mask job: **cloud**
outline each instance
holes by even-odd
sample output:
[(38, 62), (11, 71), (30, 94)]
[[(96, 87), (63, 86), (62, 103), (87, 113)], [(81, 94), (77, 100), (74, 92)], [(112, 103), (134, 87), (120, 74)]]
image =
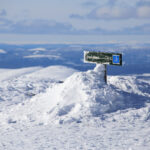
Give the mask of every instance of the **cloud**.
[(120, 7), (116, 6), (110, 7), (111, 6), (107, 7), (108, 6), (104, 7), (100, 7), (95, 9), (87, 15), (89, 17), (87, 18), (94, 19), (128, 19), (132, 18), (137, 19), (149, 19), (150, 17), (150, 5), (140, 5), (136, 7)]
[(35, 20), (33, 21), (25, 21), (19, 22), (17, 23), (12, 26), (13, 31), (17, 33), (17, 32), (22, 33), (26, 33), (37, 34), (35, 33), (42, 34), (52, 34), (56, 33), (61, 34), (72, 31), (73, 29), (73, 27), (69, 24), (57, 23), (59, 22), (44, 20)]
[(150, 5), (148, 6), (144, 5), (137, 8), (137, 14), (136, 14), (138, 18), (150, 18)]
[(137, 2), (137, 6), (150, 6), (150, 0), (139, 0), (141, 1)]
[(88, 1), (83, 3), (82, 2), (82, 6), (88, 7), (92, 6), (96, 6), (97, 4), (97, 3), (92, 1)]
[(124, 28), (121, 30), (111, 31), (113, 30), (107, 31), (109, 30), (103, 30), (99, 28), (92, 30), (96, 32), (95, 33), (99, 34), (99, 33), (103, 34), (112, 35), (149, 35), (150, 33), (150, 24), (145, 24), (143, 25), (137, 26), (130, 28), (132, 27), (128, 28)]
[(149, 35), (150, 33), (150, 24), (143, 24), (145, 25), (137, 26), (136, 26), (132, 28), (127, 28), (123, 29), (122, 34), (142, 34), (140, 35), (144, 34), (145, 36), (145, 34)]
[(139, 34), (143, 35), (150, 34), (150, 24), (145, 24), (140, 26), (136, 26), (132, 28), (126, 28), (114, 31), (115, 30), (108, 30), (101, 28), (98, 27), (96, 28), (85, 30), (87, 29), (81, 29), (83, 30), (76, 29), (70, 24), (61, 23), (53, 21), (47, 20), (35, 20), (31, 21), (23, 20), (25, 21), (16, 22), (16, 23), (10, 20), (4, 19), (1, 18), (0, 21), (0, 33), (6, 34), (4, 33), (19, 34), (47, 34), (72, 35), (116, 35)]
[(100, 7), (93, 10), (87, 15), (87, 18), (92, 19), (127, 19), (135, 17), (135, 9), (130, 7), (126, 8), (122, 7), (123, 8), (115, 6), (112, 7), (108, 6), (103, 6), (105, 7)]
[(31, 21), (27, 20), (16, 22), (15, 22), (8, 20), (4, 19), (0, 19), (0, 32), (3, 33), (9, 33), (26, 34), (62, 34), (71, 33), (75, 31), (75, 30), (72, 26), (72, 25), (66, 23), (61, 23), (53, 21), (45, 20), (35, 20)]
[(124, 28), (119, 30), (108, 30), (101, 28), (95, 28), (87, 31), (86, 34), (91, 35), (149, 35), (150, 33), (150, 24), (146, 24), (138, 26), (137, 26), (130, 28), (132, 27), (128, 28)]
[(74, 14), (70, 16), (71, 18), (82, 19), (84, 18), (89, 19), (96, 19), (109, 20), (113, 20), (130, 19), (150, 19), (150, 1), (145, 1), (145, 0), (137, 2), (134, 7), (126, 3), (121, 4), (123, 5), (118, 5), (121, 3), (117, 0), (109, 0), (107, 4), (104, 5), (99, 7), (95, 7), (92, 11), (87, 14), (83, 16), (78, 14)]
[(0, 17), (3, 17), (7, 15), (7, 13), (5, 9), (1, 9), (3, 10), (0, 10)]
[(68, 17), (75, 19), (84, 19), (86, 17), (76, 14), (72, 14)]
[(108, 5), (112, 6), (116, 4), (118, 0), (108, 0)]
[(13, 22), (10, 20), (4, 18), (0, 18), (0, 33), (9, 33), (11, 31), (11, 27)]

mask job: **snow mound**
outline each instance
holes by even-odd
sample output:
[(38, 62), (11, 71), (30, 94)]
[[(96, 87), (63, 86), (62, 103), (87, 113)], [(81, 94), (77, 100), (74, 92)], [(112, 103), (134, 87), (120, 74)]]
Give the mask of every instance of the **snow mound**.
[(23, 124), (28, 123), (42, 124), (59, 123), (82, 122), (83, 119), (88, 119), (97, 117), (105, 113), (109, 113), (114, 111), (119, 110), (124, 106), (123, 96), (116, 91), (115, 87), (110, 85), (106, 85), (104, 79), (104, 69), (103, 65), (98, 65), (94, 70), (90, 70), (86, 72), (76, 72), (65, 80), (64, 83), (57, 83), (48, 89), (45, 93), (41, 93), (26, 101), (16, 105), (9, 107), (5, 111), (0, 113), (0, 118), (1, 122), (3, 122), (5, 126), (9, 124), (19, 123)]
[(55, 99), (58, 102), (55, 107), (53, 107), (49, 113), (52, 120), (58, 122), (56, 121), (62, 122), (75, 121), (79, 122), (83, 119), (81, 118), (92, 117), (96, 117), (100, 115), (105, 113), (112, 112), (119, 109), (124, 106), (123, 99), (122, 95), (119, 94), (115, 89), (115, 88), (105, 84), (104, 77), (104, 66), (102, 65), (97, 65), (94, 70), (90, 70), (86, 72), (80, 72), (74, 73), (71, 77), (67, 78), (63, 84), (56, 88), (55, 95), (57, 95), (57, 100)]

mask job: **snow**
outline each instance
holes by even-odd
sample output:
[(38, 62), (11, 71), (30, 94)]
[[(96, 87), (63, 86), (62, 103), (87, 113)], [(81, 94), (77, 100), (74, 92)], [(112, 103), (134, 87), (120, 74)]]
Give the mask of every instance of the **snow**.
[[(69, 150), (97, 150), (101, 149), (106, 150), (149, 150), (150, 144), (150, 89), (150, 74), (143, 75), (121, 76), (109, 76), (107, 86), (104, 81), (104, 69), (103, 65), (97, 65), (94, 70), (90, 70), (86, 72), (80, 72), (76, 70), (62, 66), (52, 66), (44, 68), (39, 67), (27, 68), (12, 70), (8, 70), (1, 69), (0, 82), (1, 83), (0, 90), (1, 91), (0, 97), (5, 97), (1, 103), (0, 112), (0, 149), (20, 150), (24, 149), (33, 150), (42, 149)], [(33, 93), (27, 97), (25, 93)], [(16, 95), (13, 95), (15, 91)], [(12, 100), (9, 100), (10, 96)]]
[(40, 67), (34, 67), (18, 69), (0, 69), (0, 101), (6, 102), (0, 105), (0, 109), (4, 107), (4, 105), (16, 104), (16, 103), (24, 101), (38, 94), (43, 92), (54, 83), (61, 82), (64, 80), (74, 72), (76, 72), (76, 70), (68, 68), (61, 66), (52, 66), (44, 68)]
[(63, 81), (70, 76), (75, 72), (77, 72), (77, 70), (70, 68), (69, 68), (62, 66), (56, 65), (58, 66), (52, 66), (44, 68), (41, 69), (36, 71), (36, 76), (34, 71), (33, 73), (32, 73), (28, 75), (29, 78), (32, 77), (40, 79), (47, 78), (51, 78), (51, 79)]
[(15, 69), (16, 70), (10, 69), (0, 69), (0, 74), (1, 72), (0, 77), (0, 81), (8, 80), (19, 76), (33, 72), (35, 72), (35, 71), (40, 69), (40, 67), (29, 67), (29, 68)]
[(29, 51), (46, 51), (46, 49), (41, 47), (40, 49), (40, 47), (38, 48), (29, 49)]
[(56, 55), (27, 55), (29, 56), (24, 56), (24, 58), (43, 58), (56, 59), (61, 59), (61, 57)]
[(5, 54), (7, 52), (5, 50), (1, 49), (0, 48), (0, 53)]
[(55, 101), (59, 101), (56, 106), (56, 107), (52, 109), (51, 115), (53, 116), (54, 120), (61, 122), (67, 121), (72, 122), (72, 121), (81, 122), (83, 118), (87, 117), (98, 116), (104, 113), (113, 111), (118, 108), (117, 107), (121, 108), (123, 106), (122, 97), (119, 93), (109, 86), (105, 84), (104, 77), (104, 69), (103, 65), (99, 65), (93, 70), (86, 72), (80, 72), (76, 73), (67, 79), (65, 80), (64, 84), (63, 84), (56, 88), (55, 93), (56, 96), (57, 94), (57, 98), (55, 98)]

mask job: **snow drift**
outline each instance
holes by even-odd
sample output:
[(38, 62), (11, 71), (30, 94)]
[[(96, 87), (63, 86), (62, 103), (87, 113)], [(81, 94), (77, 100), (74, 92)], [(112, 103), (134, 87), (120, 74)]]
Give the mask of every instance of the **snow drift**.
[(102, 114), (112, 112), (116, 110), (121, 109), (124, 105), (123, 96), (118, 92), (114, 86), (110, 85), (106, 85), (104, 81), (104, 69), (103, 65), (97, 65), (94, 70), (90, 70), (86, 72), (77, 72), (72, 75), (65, 80), (64, 83), (58, 83), (48, 89), (47, 89), (46, 93), (42, 93), (35, 96), (29, 100), (13, 106), (9, 110), (9, 106), (5, 113), (0, 113), (0, 118), (5, 120), (8, 124), (12, 123), (23, 122), (33, 122), (37, 124), (45, 124), (53, 122), (54, 123), (76, 122), (80, 122), (86, 118), (97, 117)]
[(122, 95), (119, 94), (115, 89), (116, 88), (109, 86), (111, 85), (106, 85), (105, 81), (104, 80), (104, 69), (103, 65), (97, 65), (94, 70), (92, 70), (85, 72), (79, 72), (75, 73), (70, 77), (61, 85), (56, 89), (55, 94), (55, 96), (56, 94), (58, 99), (56, 101), (58, 102), (56, 106), (52, 108), (50, 112), (50, 116), (52, 116), (53, 120), (58, 120), (62, 122), (69, 121), (75, 121), (79, 122), (85, 117), (96, 117), (100, 115), (108, 112), (112, 112), (118, 109), (120, 109), (124, 106), (123, 99)]

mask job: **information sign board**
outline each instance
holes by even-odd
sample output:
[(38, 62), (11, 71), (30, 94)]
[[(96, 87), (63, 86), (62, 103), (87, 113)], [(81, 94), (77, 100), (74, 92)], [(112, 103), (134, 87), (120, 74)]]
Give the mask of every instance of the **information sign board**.
[(122, 54), (118, 53), (108, 53), (100, 52), (88, 51), (84, 51), (84, 62), (88, 63), (92, 63), (103, 64), (116, 65), (121, 66), (122, 64)]

